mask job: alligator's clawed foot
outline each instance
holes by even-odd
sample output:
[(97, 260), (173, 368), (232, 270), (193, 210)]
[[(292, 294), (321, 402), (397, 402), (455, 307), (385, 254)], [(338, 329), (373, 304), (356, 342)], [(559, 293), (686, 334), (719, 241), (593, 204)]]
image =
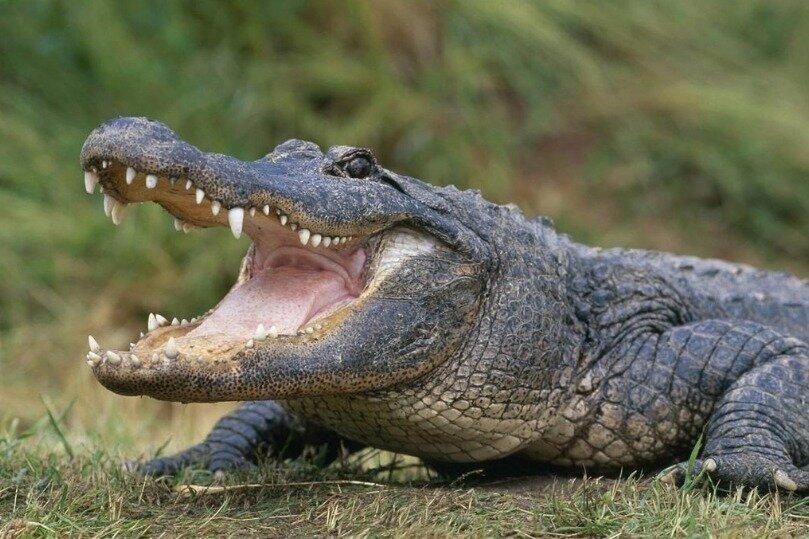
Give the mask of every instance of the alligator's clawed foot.
[(201, 469), (212, 473), (215, 478), (220, 478), (229, 472), (248, 471), (255, 468), (254, 464), (243, 455), (236, 452), (224, 450), (209, 443), (200, 443), (174, 455), (155, 458), (144, 462), (128, 463), (128, 468), (142, 475), (154, 477), (163, 477), (176, 475), (184, 469), (189, 468)]
[[(753, 487), (769, 490), (780, 489), (789, 492), (809, 492), (809, 471), (803, 470), (788, 462), (777, 462), (755, 454), (736, 453), (736, 454), (715, 455), (694, 461), (690, 476), (698, 481), (708, 476), (719, 484)], [(663, 469), (656, 477), (658, 481), (679, 486), (683, 484), (689, 476), (688, 472), (689, 462), (682, 462)]]

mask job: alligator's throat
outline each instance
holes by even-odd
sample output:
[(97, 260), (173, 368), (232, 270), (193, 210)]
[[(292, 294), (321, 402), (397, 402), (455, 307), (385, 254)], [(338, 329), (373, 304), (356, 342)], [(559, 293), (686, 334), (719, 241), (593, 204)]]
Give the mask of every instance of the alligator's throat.
[(193, 338), (214, 334), (226, 334), (246, 341), (255, 335), (258, 328), (263, 326), (270, 334), (294, 335), (315, 324), (318, 319), (325, 317), (356, 299), (363, 288), (363, 270), (366, 259), (365, 249), (357, 249), (349, 253), (324, 254), (294, 245), (284, 244), (284, 236), (271, 236), (258, 239), (248, 254), (239, 281), (208, 316), (186, 337)]

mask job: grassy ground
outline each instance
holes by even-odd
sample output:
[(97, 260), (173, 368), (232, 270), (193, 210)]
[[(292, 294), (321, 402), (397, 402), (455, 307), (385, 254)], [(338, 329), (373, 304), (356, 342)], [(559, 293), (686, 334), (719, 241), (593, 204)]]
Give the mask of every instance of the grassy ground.
[[(82, 361), (89, 333), (110, 347), (124, 347), (144, 326), (149, 311), (187, 319), (207, 309), (229, 287), (247, 243), (222, 230), (177, 236), (168, 217), (155, 207), (133, 208), (117, 230), (102, 213), (100, 198), (84, 195), (77, 160), (83, 138), (97, 123), (116, 115), (145, 115), (165, 121), (201, 148), (253, 159), (288, 137), (372, 147), (386, 166), (436, 183), (478, 188), (494, 201), (518, 201), (528, 214), (547, 214), (578, 240), (604, 246), (624, 245), (730, 259), (809, 276), (809, 62), (809, 4), (801, 0), (728, 2), (720, 0), (581, 2), (360, 0), (214, 3), (153, 0), (139, 3), (41, 0), (34, 2), (0, 2), (0, 344), (0, 471), (0, 526), (29, 533), (130, 531), (211, 532), (277, 526), (276, 531), (432, 533), (627, 534), (723, 533), (742, 536), (745, 524), (762, 533), (799, 533), (806, 516), (802, 505), (770, 497), (716, 498), (708, 491), (676, 492), (633, 479), (605, 487), (588, 482), (563, 491), (506, 486), (449, 488), (431, 483), (377, 487), (336, 484), (278, 488), (190, 499), (116, 471), (120, 459), (176, 450), (198, 439), (230, 405), (177, 405), (111, 395), (94, 382)], [(368, 477), (367, 471), (350, 469), (317, 473), (299, 466), (263, 472), (272, 483)], [(53, 410), (73, 459), (47, 418), (46, 409)]]
[(159, 535), (197, 537), (232, 535), (271, 536), (351, 535), (360, 536), (508, 536), (531, 537), (566, 536), (694, 536), (739, 537), (793, 536), (809, 534), (809, 500), (740, 490), (719, 494), (709, 485), (675, 488), (633, 475), (619, 480), (544, 476), (522, 479), (504, 479), (481, 482), (470, 476), (450, 483), (435, 477), (409, 459), (394, 460), (370, 450), (323, 470), (309, 462), (265, 463), (249, 476), (233, 477), (207, 488), (192, 488), (187, 485), (211, 485), (211, 478), (203, 473), (190, 473), (170, 483), (145, 479), (122, 470), (123, 456), (117, 451), (90, 446), (73, 446), (61, 439), (50, 419), (34, 430), (21, 433), (8, 424), (0, 442), (0, 536), (60, 536)]

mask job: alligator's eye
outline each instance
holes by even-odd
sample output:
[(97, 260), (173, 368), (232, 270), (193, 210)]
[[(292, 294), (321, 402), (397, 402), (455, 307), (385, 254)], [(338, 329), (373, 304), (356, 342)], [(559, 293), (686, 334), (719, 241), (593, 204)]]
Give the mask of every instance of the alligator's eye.
[(368, 176), (372, 172), (373, 165), (369, 158), (362, 156), (351, 158), (344, 166), (344, 170), (351, 178), (363, 178)]

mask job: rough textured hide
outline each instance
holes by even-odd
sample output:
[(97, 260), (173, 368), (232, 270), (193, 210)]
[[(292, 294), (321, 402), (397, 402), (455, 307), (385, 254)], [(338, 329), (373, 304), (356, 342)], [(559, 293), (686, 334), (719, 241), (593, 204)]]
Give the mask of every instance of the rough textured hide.
[[(582, 246), (557, 233), (548, 219), (527, 220), (518, 209), (490, 204), (476, 193), (432, 186), (382, 168), (367, 150), (338, 146), (324, 154), (314, 143), (288, 141), (254, 163), (198, 151), (160, 123), (123, 117), (99, 126), (86, 141), (80, 161), (117, 203), (155, 200), (177, 217), (196, 226), (220, 226), (228, 222), (198, 209), (180, 189), (137, 189), (122, 182), (125, 169), (191, 183), (226, 209), (271, 207), (314, 234), (357, 237), (345, 249), (368, 249), (365, 289), (356, 301), (323, 319), (323, 328), (256, 342), (186, 343), (166, 351), (170, 335), (181, 341), (188, 328), (157, 328), (135, 346), (153, 357), (132, 366), (130, 352), (117, 352), (123, 361), (109, 362), (109, 352), (98, 351), (90, 362), (99, 381), (114, 391), (173, 400), (256, 400), (222, 421), (205, 442), (180, 455), (147, 464), (148, 473), (172, 473), (182, 464), (205, 463), (214, 470), (250, 463), (260, 447), (273, 449), (291, 433), (315, 432), (331, 448), (373, 446), (416, 455), (437, 463), (486, 463), (513, 456), (564, 466), (612, 471), (657, 465), (683, 458), (704, 430), (707, 442), (697, 468), (729, 482), (794, 490), (809, 490), (809, 419), (805, 402), (809, 396), (809, 283), (789, 275), (763, 272), (744, 265), (634, 250), (603, 250)], [(260, 243), (270, 228), (245, 222), (245, 231)], [(365, 165), (357, 156), (370, 162), (368, 173), (356, 179), (349, 172)], [(663, 478), (677, 480), (683, 468), (675, 465)], [(251, 277), (243, 268), (240, 281)]]

